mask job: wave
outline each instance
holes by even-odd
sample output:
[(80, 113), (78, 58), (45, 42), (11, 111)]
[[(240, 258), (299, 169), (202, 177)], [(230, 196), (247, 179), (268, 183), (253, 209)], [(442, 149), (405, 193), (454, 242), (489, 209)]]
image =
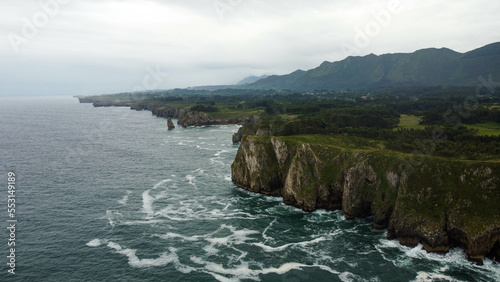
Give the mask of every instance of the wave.
[(204, 236), (185, 236), (180, 234), (174, 233), (168, 233), (164, 235), (153, 235), (156, 237), (166, 240), (174, 239), (178, 238), (184, 241), (188, 241), (193, 242), (198, 241), (200, 238), (204, 238)]
[(142, 195), (143, 201), (143, 212), (151, 216), (154, 214), (153, 204), (154, 200), (154, 198), (149, 194), (150, 190), (145, 190)]
[(196, 185), (195, 181), (196, 177), (192, 175), (186, 175), (185, 177), (188, 181), (189, 184), (196, 187)]
[(270, 267), (258, 269), (254, 269), (256, 265), (251, 265), (247, 262), (243, 262), (233, 268), (225, 267), (221, 264), (207, 261), (202, 258), (193, 255), (190, 259), (193, 263), (204, 266), (205, 272), (211, 275), (219, 281), (232, 281), (249, 280), (260, 281), (260, 275), (276, 274), (281, 275), (285, 274), (293, 270), (303, 270), (307, 268), (318, 268), (338, 276), (340, 273), (327, 266), (318, 264), (309, 265), (293, 262), (284, 263), (277, 267)]
[(123, 216), (120, 212), (111, 210), (107, 210), (106, 213), (105, 217), (102, 218), (108, 220), (108, 224), (112, 227), (114, 227), (122, 221)]
[(154, 185), (152, 189), (155, 190), (160, 187), (164, 184), (167, 183), (172, 182), (172, 180), (170, 179), (166, 179), (161, 181), (160, 181)]
[(128, 201), (129, 197), (129, 195), (133, 192), (128, 190), (127, 189), (126, 193), (121, 200), (118, 200), (118, 204), (119, 203), (123, 205), (126, 205)]
[(106, 240), (94, 239), (85, 244), (90, 247), (98, 247), (102, 245), (103, 244), (107, 244), (107, 241)]
[(281, 246), (275, 247), (268, 246), (262, 243), (253, 243), (253, 245), (257, 246), (263, 249), (264, 251), (269, 252), (277, 252), (282, 251), (290, 247), (299, 246), (306, 246), (312, 244), (316, 244), (320, 242), (328, 240), (326, 239), (328, 238), (320, 237), (309, 241), (304, 241), (295, 243), (291, 243), (285, 244)]
[(218, 151), (215, 155), (214, 153), (214, 157), (220, 157), (223, 153), (227, 153), (230, 151), (224, 150), (220, 150), (222, 151)]
[(176, 269), (181, 271), (184, 273), (189, 273), (195, 270), (194, 268), (188, 267), (181, 264), (177, 255), (174, 248), (169, 248), (169, 252), (163, 252), (159, 257), (155, 258), (148, 258), (140, 259), (136, 254), (137, 250), (134, 249), (122, 248), (122, 246), (117, 243), (113, 242), (108, 242), (107, 247), (114, 250), (119, 254), (125, 255), (129, 260), (128, 262), (130, 266), (138, 268), (144, 268), (165, 266), (172, 263), (176, 264)]
[[(488, 259), (483, 260), (483, 265), (477, 265), (468, 261), (467, 256), (464, 250), (460, 248), (454, 248), (445, 254), (430, 253), (425, 250), (421, 244), (419, 244), (415, 247), (412, 248), (401, 245), (397, 240), (393, 240), (381, 239), (379, 243), (375, 247), (385, 260), (391, 262), (397, 267), (403, 268), (413, 264), (414, 260), (431, 261), (435, 263), (436, 265), (435, 273), (420, 272), (415, 281), (459, 281), (444, 274), (451, 268), (470, 270), (473, 273), (481, 274), (493, 281), (500, 281), (500, 269), (498, 264)], [(395, 258), (388, 255), (388, 251), (398, 251), (399, 255)], [(440, 275), (444, 275), (444, 277), (449, 277), (444, 280), (434, 279)], [(449, 278), (452, 280), (445, 280)]]
[(443, 282), (447, 281), (454, 282), (458, 282), (461, 280), (457, 280), (453, 278), (452, 277), (437, 273), (418, 272), (418, 274), (416, 278), (411, 282), (429, 282), (438, 281)]

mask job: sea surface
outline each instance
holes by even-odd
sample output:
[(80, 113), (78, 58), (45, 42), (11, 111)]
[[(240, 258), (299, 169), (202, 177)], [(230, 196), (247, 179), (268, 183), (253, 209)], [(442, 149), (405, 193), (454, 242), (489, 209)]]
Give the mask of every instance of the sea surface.
[[(4, 231), (0, 233), (0, 281), (316, 281), (500, 281), (500, 265), (487, 260), (482, 267), (467, 262), (463, 250), (454, 249), (446, 255), (428, 254), (419, 246), (410, 249), (386, 238), (386, 231), (374, 230), (372, 218), (346, 221), (342, 213), (321, 211), (310, 213), (282, 204), (281, 199), (246, 192), (232, 185), (230, 168), (239, 147), (231, 142), (232, 133), (237, 131), (238, 126), (218, 126), (167, 130), (167, 120), (152, 116), (149, 111), (133, 111), (127, 108), (95, 108), (70, 97), (56, 98), (0, 98), (0, 221)], [(9, 238), (7, 204), (7, 174), (10, 170), (16, 174), (16, 188), (15, 275), (8, 273)]]

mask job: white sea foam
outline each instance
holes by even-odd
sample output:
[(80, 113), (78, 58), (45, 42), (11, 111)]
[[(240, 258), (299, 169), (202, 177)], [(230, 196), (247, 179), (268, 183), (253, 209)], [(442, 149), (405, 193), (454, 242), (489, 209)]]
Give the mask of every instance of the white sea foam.
[(129, 195), (133, 192), (128, 190), (126, 191), (126, 195), (123, 196), (121, 200), (118, 200), (118, 204), (119, 203), (123, 205), (126, 205), (128, 201), (129, 197)]
[(338, 229), (328, 234), (329, 236), (333, 236), (333, 237), (343, 234), (343, 231), (340, 229)]
[(164, 239), (166, 240), (178, 238), (183, 240), (184, 241), (190, 241), (192, 242), (197, 241), (201, 238), (203, 238), (203, 236), (185, 236), (181, 234), (173, 233), (166, 233), (168, 234), (160, 235), (154, 235), (162, 239)]
[(418, 274), (415, 279), (414, 282), (427, 282), (440, 281), (444, 282), (445, 281), (456, 282), (460, 281), (448, 276), (441, 274), (435, 273), (419, 272), (418, 272)]
[(229, 152), (226, 150), (220, 150), (222, 151), (219, 151), (215, 154), (214, 155), (215, 157), (219, 157), (222, 155), (220, 154), (227, 153)]
[(191, 175), (186, 175), (185, 177), (188, 181), (189, 184), (195, 186), (196, 186), (195, 182), (194, 182), (196, 178), (195, 176)]
[(207, 253), (213, 255), (217, 254), (220, 251), (217, 249), (212, 245), (208, 245), (203, 248), (203, 250)]
[(192, 172), (197, 174), (199, 175), (201, 175), (205, 174), (205, 170), (201, 168), (199, 168), (194, 171)]
[(264, 242), (270, 241), (274, 241), (274, 238), (267, 236), (267, 232), (277, 220), (278, 219), (274, 219), (263, 231), (262, 233), (262, 237), (266, 240)]
[(206, 273), (211, 275), (217, 280), (221, 282), (239, 282), (240, 280), (241, 279), (235, 278), (227, 278), (221, 275), (208, 271), (203, 271)]
[(285, 263), (277, 267), (272, 267), (257, 269), (255, 269), (255, 262), (252, 266), (247, 262), (243, 261), (238, 265), (231, 268), (227, 268), (220, 264), (207, 261), (200, 257), (192, 256), (191, 261), (199, 265), (204, 265), (206, 271), (219, 281), (230, 281), (249, 280), (260, 281), (259, 275), (274, 274), (282, 275), (292, 270), (302, 270), (306, 268), (318, 268), (336, 275), (341, 274), (327, 266), (316, 264), (312, 265), (308, 265), (292, 262)]
[(170, 179), (165, 179), (161, 181), (160, 181), (154, 185), (152, 189), (155, 190), (160, 187), (164, 184), (167, 183), (172, 182), (172, 180)]
[(263, 249), (264, 251), (269, 252), (277, 252), (282, 251), (290, 247), (297, 246), (306, 246), (311, 244), (315, 244), (324, 241), (328, 240), (324, 237), (320, 237), (313, 240), (294, 243), (290, 243), (282, 245), (283, 246), (274, 247), (268, 246), (262, 243), (253, 243), (253, 245), (257, 246)]
[(149, 192), (151, 191), (149, 190), (145, 190), (142, 195), (143, 201), (143, 212), (151, 216), (152, 215), (154, 214), (153, 204), (154, 200), (154, 198), (150, 196)]
[(108, 242), (107, 245), (110, 248), (114, 250), (119, 254), (127, 256), (129, 260), (128, 262), (130, 266), (138, 268), (142, 268), (157, 267), (164, 266), (173, 263), (176, 267), (176, 269), (186, 274), (196, 270), (196, 269), (189, 266), (183, 265), (179, 262), (179, 259), (174, 248), (169, 248), (169, 252), (164, 252), (156, 258), (145, 258), (141, 259), (136, 255), (137, 251), (134, 249), (122, 248), (122, 246), (117, 243), (113, 242)]
[(106, 216), (103, 218), (108, 220), (108, 224), (113, 227), (120, 223), (123, 217), (123, 216), (120, 212), (111, 210), (107, 210), (106, 212)]
[[(472, 263), (467, 260), (464, 250), (457, 248), (451, 249), (448, 253), (444, 254), (428, 253), (420, 244), (413, 248), (408, 247), (401, 245), (398, 241), (382, 239), (375, 247), (386, 261), (391, 261), (396, 267), (404, 267), (412, 264), (415, 259), (419, 260), (432, 261), (444, 264), (447, 264), (445, 266), (439, 265), (440, 266), (433, 271), (438, 272), (445, 272), (453, 265), (459, 268), (466, 269), (478, 273), (478, 272), (482, 273), (493, 281), (500, 281), (500, 271), (497, 264), (488, 259), (485, 259), (482, 266), (477, 265)], [(433, 279), (440, 273), (431, 273), (421, 272), (415, 281), (434, 281), (439, 280), (439, 278)], [(386, 249), (397, 249), (401, 254), (399, 258), (395, 259), (391, 259), (386, 256)], [(442, 280), (445, 281), (458, 281), (457, 280), (450, 280)], [(428, 278), (431, 280), (424, 280)]]
[(228, 236), (224, 237), (209, 238), (205, 239), (213, 245), (231, 245), (236, 244), (236, 245), (245, 243), (247, 241), (256, 239), (249, 237), (250, 235), (259, 234), (260, 234), (260, 232), (252, 230), (246, 229), (238, 230), (232, 226), (225, 225), (221, 225), (221, 229), (228, 229), (232, 234)]
[(107, 242), (105, 240), (95, 239), (90, 241), (89, 242), (85, 244), (90, 247), (98, 247), (102, 245), (102, 244), (106, 244)]
[(338, 276), (341, 281), (346, 282), (352, 282), (363, 281), (367, 281), (361, 277), (350, 272), (343, 272), (338, 275)]
[(121, 225), (131, 226), (144, 225), (153, 225), (166, 222), (164, 221), (166, 220), (155, 219), (152, 219), (148, 220), (143, 220), (127, 221), (123, 221), (122, 220)]

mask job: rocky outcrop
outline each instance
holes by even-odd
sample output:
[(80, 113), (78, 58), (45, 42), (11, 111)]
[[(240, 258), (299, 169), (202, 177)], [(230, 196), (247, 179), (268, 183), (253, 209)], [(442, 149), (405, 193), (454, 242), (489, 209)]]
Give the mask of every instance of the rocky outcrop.
[(177, 108), (155, 107), (151, 109), (146, 109), (151, 111), (153, 115), (154, 115), (158, 117), (169, 118), (174, 118), (178, 119), (188, 111), (186, 109), (178, 108)]
[[(234, 181), (240, 185), (244, 185), (245, 189), (254, 192), (261, 193), (267, 195), (277, 196), (281, 195), (280, 191), (282, 184), (280, 180), (276, 157), (271, 147), (259, 141), (248, 138), (248, 141), (241, 145), (238, 151), (236, 159), (241, 160), (237, 162), (235, 161), (232, 166), (232, 176)], [(262, 171), (266, 171), (266, 173), (262, 173)]]
[(185, 113), (179, 117), (178, 124), (182, 126), (182, 127), (195, 126), (203, 126), (216, 124), (216, 121), (211, 117), (207, 114), (202, 112), (192, 112), (190, 111)]
[(381, 148), (349, 149), (344, 145), (336, 145), (335, 137), (320, 142), (305, 140), (295, 137), (244, 136), (232, 168), (233, 182), (239, 187), (255, 192), (282, 197), (285, 203), (299, 207), (306, 211), (318, 209), (336, 210), (342, 209), (347, 219), (373, 216), (375, 228), (388, 228), (388, 237), (398, 239), (402, 244), (413, 245), (422, 243), (425, 249), (432, 252), (446, 252), (452, 247), (458, 246), (464, 248), (470, 260), (481, 262), (485, 256), (500, 258), (500, 166), (498, 162), (464, 161), (421, 156), (420, 164), (411, 168), (407, 167), (403, 154), (392, 154)]
[[(160, 102), (154, 101), (136, 101), (133, 99), (128, 99), (131, 101), (122, 101), (118, 98), (109, 97), (103, 98), (99, 96), (94, 97), (78, 97), (80, 103), (92, 103), (96, 107), (126, 106), (138, 111), (146, 110), (151, 111), (154, 116), (165, 118), (174, 118), (178, 119), (178, 124), (183, 127), (196, 126), (225, 125), (244, 125), (255, 122), (258, 119), (254, 116), (243, 118), (219, 119), (214, 118), (206, 113), (183, 108), (171, 108)], [(241, 141), (242, 135), (236, 133), (233, 137), (233, 142), (238, 143)], [(174, 127), (168, 127), (172, 130)]]
[(167, 125), (169, 130), (175, 129), (175, 126), (171, 118), (169, 117), (167, 120)]
[(274, 120), (263, 119), (257, 116), (251, 116), (243, 120), (242, 127), (233, 135), (232, 139), (234, 144), (241, 143), (243, 136), (248, 135), (268, 136), (273, 135), (279, 135), (278, 133), (282, 130), (285, 124), (280, 118), (273, 118)]

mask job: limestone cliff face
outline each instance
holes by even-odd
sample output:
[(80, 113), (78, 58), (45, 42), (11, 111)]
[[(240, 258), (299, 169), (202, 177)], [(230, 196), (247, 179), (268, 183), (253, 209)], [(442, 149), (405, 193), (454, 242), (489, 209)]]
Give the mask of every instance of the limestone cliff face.
[(320, 172), (321, 162), (315, 154), (308, 144), (301, 144), (295, 148), (295, 151), (292, 156), (284, 155), (291, 158), (287, 174), (282, 176), (284, 179), (284, 185), (282, 191), (283, 199), (285, 203), (297, 206), (307, 211), (312, 211), (318, 208), (317, 201), (319, 197), (320, 190), (323, 190), (317, 180), (321, 177)]
[(247, 190), (268, 195), (279, 196), (282, 183), (279, 176), (279, 167), (276, 165), (277, 161), (270, 143), (264, 142), (249, 137), (243, 139), (247, 141), (242, 144), (238, 151), (236, 159), (232, 166), (232, 179), (236, 185), (243, 187)]
[(374, 216), (375, 228), (388, 228), (388, 236), (399, 239), (401, 243), (413, 245), (421, 242), (427, 251), (444, 252), (455, 246), (463, 247), (471, 260), (480, 261), (487, 255), (500, 257), (500, 181), (500, 164), (493, 162), (473, 162), (422, 157), (419, 165), (409, 169), (399, 154), (389, 154), (375, 150), (350, 150), (337, 146), (321, 143), (298, 142), (290, 137), (244, 136), (232, 168), (233, 182), (239, 187), (255, 192), (282, 197), (285, 203), (299, 207), (306, 211), (320, 209), (335, 210), (342, 209), (347, 219), (361, 217)]
[(177, 108), (173, 108), (155, 107), (150, 105), (145, 105), (150, 107), (145, 108), (143, 109), (152, 111), (152, 114), (158, 117), (172, 118), (176, 118), (178, 119), (188, 111), (185, 109)]
[(202, 112), (194, 112), (188, 111), (183, 114), (179, 117), (178, 124), (182, 126), (182, 127), (195, 126), (202, 126), (216, 124), (214, 119), (207, 114)]
[(171, 118), (169, 117), (168, 116), (167, 123), (168, 129), (171, 130), (175, 128), (175, 126)]
[[(391, 236), (399, 238), (405, 243), (414, 244), (421, 242), (427, 251), (448, 251), (450, 247), (459, 246), (465, 249), (471, 260), (482, 261), (487, 254), (495, 251), (495, 245), (500, 243), (500, 182), (498, 165), (493, 164), (455, 162), (443, 160), (440, 164), (426, 163), (413, 173), (404, 178), (400, 186), (394, 210), (389, 223), (389, 232)], [(500, 258), (497, 253), (496, 258)]]

